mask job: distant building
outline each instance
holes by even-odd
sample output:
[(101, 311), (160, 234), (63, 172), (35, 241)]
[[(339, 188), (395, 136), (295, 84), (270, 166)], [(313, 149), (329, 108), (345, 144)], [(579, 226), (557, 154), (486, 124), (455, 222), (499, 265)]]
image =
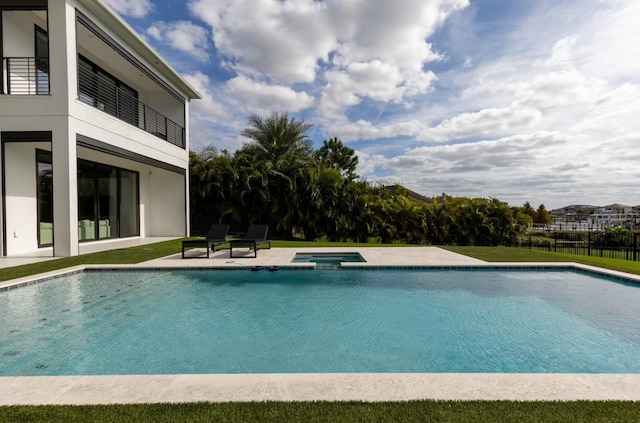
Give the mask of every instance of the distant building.
[(551, 224), (544, 227), (544, 229), (551, 230), (567, 230), (598, 231), (620, 227), (633, 230), (640, 229), (640, 206), (629, 206), (617, 203), (603, 206), (574, 205), (552, 210), (553, 220)]
[(393, 194), (395, 194), (401, 190), (406, 192), (408, 197), (412, 198), (412, 199), (426, 203), (433, 203), (433, 199), (408, 189), (405, 187), (398, 184), (383, 187)]

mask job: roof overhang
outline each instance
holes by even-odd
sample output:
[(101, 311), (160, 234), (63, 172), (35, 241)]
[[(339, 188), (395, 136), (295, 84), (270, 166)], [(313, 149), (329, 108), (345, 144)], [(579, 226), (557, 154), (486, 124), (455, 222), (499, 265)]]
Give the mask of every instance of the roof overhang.
[(121, 17), (114, 11), (102, 0), (78, 0), (84, 6), (109, 28), (118, 33), (122, 40), (133, 48), (137, 54), (149, 62), (159, 72), (180, 90), (186, 94), (189, 99), (202, 99), (201, 94), (188, 83), (172, 66), (168, 64), (156, 50), (147, 42)]

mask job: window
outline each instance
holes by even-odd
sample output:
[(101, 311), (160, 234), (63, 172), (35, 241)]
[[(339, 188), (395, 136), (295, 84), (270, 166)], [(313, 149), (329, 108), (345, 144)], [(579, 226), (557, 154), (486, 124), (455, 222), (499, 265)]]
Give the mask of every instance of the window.
[(46, 31), (35, 24), (35, 44), (34, 48), (35, 54), (36, 78), (36, 93), (40, 95), (49, 95), (49, 58), (48, 39), (48, 35)]
[(78, 62), (79, 99), (84, 102), (100, 109), (133, 125), (138, 126), (138, 92), (107, 72), (80, 54)]
[(78, 160), (78, 219), (79, 241), (85, 241), (99, 239), (128, 237), (139, 235), (139, 209), (138, 205), (139, 189), (139, 174), (133, 171), (122, 169), (107, 165), (83, 160)]
[(38, 241), (38, 247), (53, 246), (53, 185), (52, 160), (50, 151), (36, 150), (37, 176), (37, 189)]
[(139, 217), (138, 206), (139, 202), (138, 197), (139, 197), (138, 190), (139, 184), (138, 179), (139, 173), (122, 169), (120, 171), (120, 204), (119, 209), (120, 221), (119, 229), (120, 233), (119, 235), (121, 238), (139, 235)]
[[(77, 171), (78, 215), (78, 241), (86, 241), (110, 238), (121, 238), (139, 235), (139, 173), (133, 171), (84, 160), (78, 160)], [(38, 196), (38, 247), (53, 246), (53, 187), (52, 156), (50, 151), (36, 150)]]

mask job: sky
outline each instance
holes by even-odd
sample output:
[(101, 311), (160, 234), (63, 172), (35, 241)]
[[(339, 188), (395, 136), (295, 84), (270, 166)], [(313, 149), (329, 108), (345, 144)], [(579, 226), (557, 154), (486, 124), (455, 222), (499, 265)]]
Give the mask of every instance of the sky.
[(266, 117), (274, 110), (313, 125), (309, 135), (316, 149), (333, 136), (355, 151), (359, 159), (358, 175), (372, 183), (399, 184), (429, 197), (445, 193), (451, 196), (496, 198), (515, 206), (528, 202), (551, 209), (572, 204), (606, 205), (616, 203), (640, 206), (640, 1), (634, 0), (136, 0), (105, 0), (204, 97), (191, 103), (190, 122), (191, 151), (211, 146), (233, 152), (249, 141), (239, 136), (251, 113)]

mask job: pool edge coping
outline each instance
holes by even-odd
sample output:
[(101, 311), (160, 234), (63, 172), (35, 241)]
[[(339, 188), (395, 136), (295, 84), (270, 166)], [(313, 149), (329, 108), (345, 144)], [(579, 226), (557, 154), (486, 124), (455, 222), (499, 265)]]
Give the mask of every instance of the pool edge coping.
[[(519, 269), (523, 270), (532, 269), (559, 269), (576, 270), (594, 274), (607, 276), (615, 279), (627, 281), (633, 283), (640, 284), (640, 276), (629, 273), (573, 262), (487, 262), (468, 264), (422, 265), (390, 264), (383, 265), (358, 262), (343, 262), (338, 268), (331, 266), (326, 268), (316, 266), (315, 263), (308, 264), (302, 263), (289, 263), (271, 266), (280, 270), (339, 270), (352, 269), (373, 270), (396, 269), (417, 270), (440, 269), (445, 270), (468, 269)], [(98, 264), (80, 265), (54, 271), (14, 279), (0, 282), (0, 292), (19, 288), (86, 271), (99, 271), (120, 270), (143, 271), (194, 270), (223, 270), (230, 271), (268, 269), (270, 266), (226, 265), (210, 266), (161, 266), (141, 263), (142, 264)]]
[[(587, 374), (541, 373), (531, 374), (509, 373), (429, 373), (367, 373), (345, 374), (317, 373), (309, 374), (288, 374), (150, 375), (92, 376), (0, 376), (0, 405), (97, 404), (263, 401), (402, 401), (422, 399), (451, 400), (573, 401), (578, 400), (623, 400), (640, 401), (640, 374)], [(375, 265), (368, 263), (351, 263), (344, 268), (382, 269), (478, 269), (483, 268), (538, 269), (542, 268), (579, 270), (640, 284), (640, 276), (573, 262), (486, 262), (473, 264), (427, 265), (414, 266), (400, 265)], [(90, 270), (185, 270), (192, 269), (221, 270), (247, 270), (248, 266), (158, 266), (141, 263), (130, 265), (81, 265), (7, 281), (0, 283), (0, 292)], [(293, 266), (299, 268), (313, 268), (316, 266)]]
[(277, 373), (271, 374), (138, 375), (104, 376), (32, 376), (0, 377), (0, 405), (62, 405), (211, 402), (298, 401), (374, 401), (449, 400), (569, 401), (586, 400), (594, 401), (609, 400), (640, 401), (640, 374), (585, 374), (437, 373)]

